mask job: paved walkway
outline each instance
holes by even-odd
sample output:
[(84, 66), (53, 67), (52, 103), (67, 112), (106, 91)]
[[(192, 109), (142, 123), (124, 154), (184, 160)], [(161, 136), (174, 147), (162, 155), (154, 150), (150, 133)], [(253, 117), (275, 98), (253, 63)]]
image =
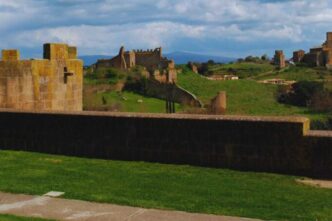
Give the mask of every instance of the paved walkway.
[(0, 192), (0, 214), (9, 214), (21, 216), (37, 217), (61, 220), (100, 221), (154, 221), (159, 220), (164, 221), (168, 220), (175, 221), (183, 221), (187, 220), (194, 221), (200, 221), (204, 220), (211, 221), (257, 221), (259, 220), (232, 217), (198, 214), (174, 211), (167, 211), (151, 209), (147, 209), (124, 206), (120, 206), (108, 204), (95, 203), (76, 200), (71, 200), (41, 196), (22, 195), (3, 193)]

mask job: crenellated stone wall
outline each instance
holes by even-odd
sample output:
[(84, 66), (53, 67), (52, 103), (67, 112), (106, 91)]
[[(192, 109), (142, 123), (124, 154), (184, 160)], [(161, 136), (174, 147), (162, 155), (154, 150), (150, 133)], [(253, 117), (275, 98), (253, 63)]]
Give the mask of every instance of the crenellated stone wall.
[(2, 60), (0, 60), (0, 108), (10, 108), (26, 110), (60, 110), (77, 111), (82, 110), (83, 65), (83, 61), (77, 59), (77, 51), (75, 47), (70, 47), (65, 44), (44, 44), (44, 59), (20, 60), (19, 53), (17, 50), (2, 50)]
[(173, 60), (170, 60), (162, 56), (162, 48), (157, 48), (153, 50), (152, 49), (146, 50), (141, 50), (125, 51), (123, 46), (119, 49), (119, 54), (111, 59), (104, 59), (98, 60), (96, 64), (96, 68), (117, 68), (126, 70), (133, 67), (137, 65), (144, 67), (149, 73), (150, 77), (163, 83), (171, 83), (176, 82), (177, 78), (177, 72), (175, 68), (175, 64)]

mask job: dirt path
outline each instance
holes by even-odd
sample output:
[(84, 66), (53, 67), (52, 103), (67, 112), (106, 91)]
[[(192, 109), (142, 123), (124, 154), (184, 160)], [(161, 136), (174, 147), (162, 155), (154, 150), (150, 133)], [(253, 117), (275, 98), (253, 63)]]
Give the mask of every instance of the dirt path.
[(242, 218), (198, 214), (174, 211), (167, 211), (151, 209), (147, 209), (124, 206), (120, 206), (108, 204), (95, 203), (76, 200), (71, 200), (41, 196), (36, 196), (1, 193), (0, 191), (0, 214), (9, 214), (21, 216), (36, 217), (60, 220), (104, 221), (152, 221), (159, 220), (164, 221), (168, 220), (175, 221), (180, 221), (189, 220), (193, 221), (197, 220), (218, 221), (258, 221), (258, 220)]
[(327, 188), (332, 189), (332, 181), (324, 180), (315, 180), (306, 179), (302, 180), (298, 180), (296, 181), (307, 185), (315, 186), (321, 188)]

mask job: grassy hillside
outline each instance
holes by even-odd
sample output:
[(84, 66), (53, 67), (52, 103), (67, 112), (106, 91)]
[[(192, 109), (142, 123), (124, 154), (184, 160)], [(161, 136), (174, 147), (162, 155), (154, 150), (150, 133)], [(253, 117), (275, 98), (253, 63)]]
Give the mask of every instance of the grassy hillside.
[(220, 64), (210, 65), (208, 69), (210, 73), (211, 72), (212, 72), (216, 75), (221, 74), (232, 74), (236, 75), (241, 78), (246, 78), (256, 76), (256, 75), (268, 72), (275, 70), (275, 67), (268, 62), (255, 63), (253, 62), (235, 62), (237, 63), (227, 64)]
[(240, 216), (270, 220), (294, 220), (309, 221), (316, 220), (325, 221), (332, 220), (332, 190), (306, 186), (295, 181), (298, 177), (260, 173), (240, 172), (222, 169), (215, 169), (186, 166), (180, 166), (138, 162), (110, 161), (57, 156), (22, 152), (0, 151), (0, 191), (41, 195), (52, 190), (65, 192), (64, 198), (80, 199), (151, 208), (156, 208), (225, 215)]
[[(84, 106), (83, 104), (85, 110), (104, 110), (124, 112), (134, 112), (155, 113), (165, 113), (166, 109), (166, 104), (164, 100), (148, 97), (133, 92), (125, 91), (121, 92), (111, 91), (107, 91), (103, 92), (98, 92), (89, 94), (84, 97)], [(181, 106), (178, 104), (176, 104), (176, 110), (179, 111), (181, 110)]]
[(184, 72), (178, 76), (178, 84), (182, 87), (192, 92), (200, 98), (203, 102), (208, 104), (212, 98), (216, 95), (218, 91), (227, 91), (227, 114), (246, 115), (302, 115), (307, 116), (312, 119), (321, 119), (325, 117), (325, 114), (311, 112), (308, 108), (305, 108), (282, 104), (276, 101), (275, 94), (277, 89), (277, 85), (261, 84), (253, 80), (223, 81), (212, 81), (204, 78), (199, 75), (192, 72), (184, 68)]
[(328, 81), (332, 80), (332, 72), (327, 70), (324, 68), (317, 67), (315, 68), (307, 67), (295, 66), (291, 66), (287, 68), (279, 71), (274, 71), (270, 73), (265, 73), (259, 74), (255, 77), (253, 79), (257, 80), (261, 80), (274, 78), (278, 78), (288, 80), (293, 80), (298, 81), (302, 80), (313, 81), (319, 81), (328, 80)]
[[(85, 75), (84, 80), (84, 87), (83, 106), (84, 110), (114, 111), (125, 112), (134, 112), (157, 113), (165, 113), (166, 109), (166, 105), (165, 100), (150, 97), (139, 94), (133, 91), (125, 91), (123, 88), (126, 83), (141, 79), (142, 78), (141, 73), (143, 68), (138, 66), (128, 71), (125, 71), (113, 68), (104, 68), (92, 73)], [(180, 111), (182, 107), (178, 104), (176, 104), (176, 110)]]

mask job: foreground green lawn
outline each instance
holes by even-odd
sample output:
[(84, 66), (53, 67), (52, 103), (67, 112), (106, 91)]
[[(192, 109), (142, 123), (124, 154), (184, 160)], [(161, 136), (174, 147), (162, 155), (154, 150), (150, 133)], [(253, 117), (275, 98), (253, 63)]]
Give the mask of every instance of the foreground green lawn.
[(20, 217), (9, 215), (1, 215), (0, 213), (0, 220), (3, 221), (46, 221), (45, 219), (29, 218), (24, 217)]
[(0, 151), (0, 191), (33, 194), (43, 194), (50, 191), (62, 191), (66, 193), (64, 197), (69, 198), (152, 208), (156, 208), (214, 214), (249, 217), (270, 220), (290, 220), (325, 221), (332, 220), (332, 190), (315, 188), (296, 183), (295, 177), (260, 173), (239, 172), (229, 170), (157, 164), (140, 162), (127, 162), (83, 159), (22, 152)]
[(279, 103), (275, 98), (275, 94), (277, 90), (277, 85), (261, 84), (253, 80), (218, 81), (213, 81), (203, 78), (199, 75), (187, 70), (186, 69), (183, 73), (178, 75), (178, 83), (180, 86), (193, 93), (206, 104), (209, 104), (211, 99), (217, 95), (218, 91), (227, 91), (227, 114), (236, 115), (285, 115), (283, 116), (292, 115), (299, 115), (308, 117), (313, 120), (326, 118), (326, 114), (322, 113), (316, 113), (312, 112), (307, 108), (292, 106)]
[[(120, 93), (115, 91), (110, 91), (106, 92), (102, 92), (93, 94), (88, 94), (90, 95), (84, 97), (84, 110), (93, 110), (97, 109), (99, 110), (105, 108), (105, 110), (117, 111), (124, 112), (132, 112), (155, 113), (165, 113), (166, 109), (165, 107), (166, 105), (165, 100), (163, 100), (145, 96), (131, 92), (125, 91)], [(176, 104), (176, 110), (178, 111), (182, 110), (179, 104)]]

